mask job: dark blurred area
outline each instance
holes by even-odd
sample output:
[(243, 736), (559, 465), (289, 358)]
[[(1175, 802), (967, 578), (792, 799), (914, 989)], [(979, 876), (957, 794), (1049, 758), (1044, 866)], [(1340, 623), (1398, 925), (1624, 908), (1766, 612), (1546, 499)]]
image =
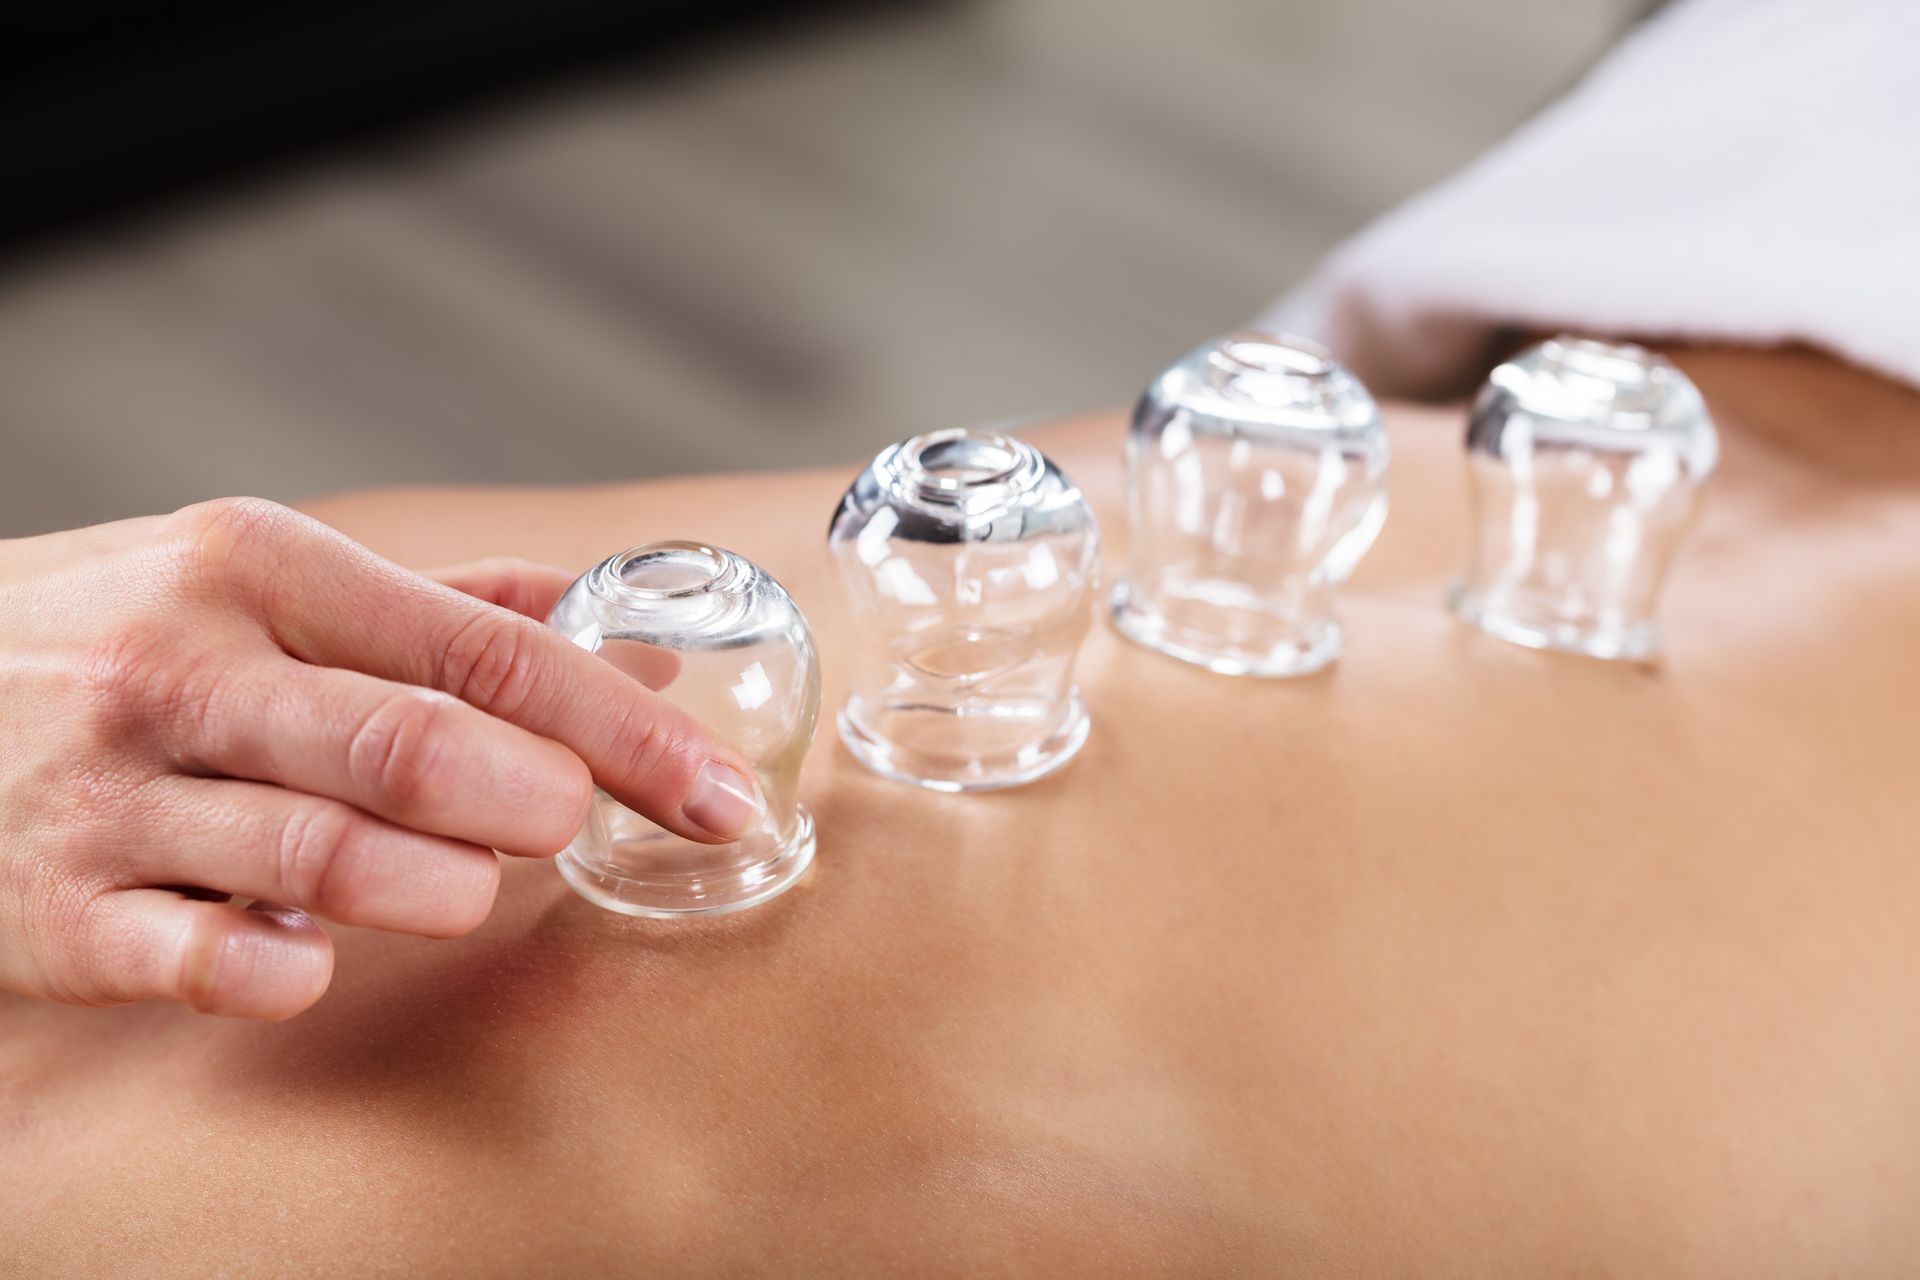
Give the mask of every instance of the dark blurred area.
[(0, 42), (0, 535), (25, 534), (247, 492), (288, 500), (344, 488), (421, 483), (578, 483), (681, 471), (856, 462), (886, 441), (938, 426), (1029, 417), (1123, 403), (1184, 347), (1247, 320), (1367, 220), (1467, 162), (1563, 89), (1638, 15), (1639, 0), (1346, 0), (1338, 5), (1229, 0), (869, 0), (865, 3), (324, 3), (273, 6), (89, 4), (9, 14)]
[[(163, 6), (93, 1), (19, 11), (0, 26), (0, 190), (0, 248), (11, 250), (189, 192), (198, 184), (296, 161), (315, 148), (343, 145), (560, 76), (624, 62), (632, 66), (828, 11), (854, 9), (854, 0), (629, 0), (496, 0), (481, 4), (426, 0), (362, 3), (303, 0), (273, 4), (205, 3)], [(868, 10), (931, 0), (862, 0)]]

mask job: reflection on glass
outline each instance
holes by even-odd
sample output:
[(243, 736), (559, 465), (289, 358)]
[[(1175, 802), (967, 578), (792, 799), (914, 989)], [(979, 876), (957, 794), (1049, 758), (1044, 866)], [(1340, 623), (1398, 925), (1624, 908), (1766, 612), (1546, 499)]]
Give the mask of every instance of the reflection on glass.
[(1372, 544), (1385, 517), (1389, 448), (1373, 402), (1363, 387), (1322, 350), (1297, 338), (1245, 330), (1206, 344), (1168, 369), (1147, 389), (1135, 410), (1127, 444), (1130, 557), (1128, 577), (1114, 591), (1111, 616), (1120, 633), (1146, 647), (1226, 675), (1295, 676), (1318, 670), (1339, 656), (1342, 639), (1331, 596)]
[(665, 542), (635, 548), (605, 560), (576, 581), (553, 609), (549, 625), (703, 720), (752, 760), (767, 802), (763, 825), (736, 844), (705, 845), (674, 836), (598, 790), (585, 826), (557, 863), (574, 890), (603, 907), (626, 914), (660, 916), (729, 911), (764, 902), (790, 886), (808, 866), (815, 850), (812, 818), (798, 802), (799, 770), (817, 724), (821, 688), (809, 625), (782, 587), (757, 566), (733, 553), (693, 543)]
[(1098, 568), (1098, 533), (1092, 513), (1078, 489), (1034, 447), (1002, 434), (953, 430), (917, 437), (883, 451), (849, 488), (832, 522), (828, 541), (849, 600), (855, 637), (853, 691), (839, 717), (841, 736), (857, 759), (881, 775), (947, 791), (990, 789), (1027, 783), (1062, 766), (1084, 744), (1090, 722), (1072, 679), (1073, 661), (1089, 626), (1089, 608)]
[(1656, 655), (1662, 638), (1654, 615), (1668, 566), (1696, 511), (1700, 488), (1717, 463), (1718, 437), (1697, 388), (1667, 360), (1639, 347), (1560, 337), (1531, 348), (1495, 369), (1472, 409), (1466, 444), (1472, 514), (1467, 572), (1450, 593), (1450, 604), (1460, 617), (1511, 643), (1611, 659), (1644, 660)]

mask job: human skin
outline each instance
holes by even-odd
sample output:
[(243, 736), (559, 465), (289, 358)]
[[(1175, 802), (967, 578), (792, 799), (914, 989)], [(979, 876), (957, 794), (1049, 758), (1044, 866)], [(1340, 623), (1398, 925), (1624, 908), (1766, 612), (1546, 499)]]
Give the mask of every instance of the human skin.
[[(283, 1024), (210, 1019), (158, 1003), (95, 1011), (0, 999), (0, 1253), (18, 1274), (1775, 1276), (1904, 1276), (1920, 1251), (1920, 881), (1913, 780), (1920, 738), (1920, 398), (1807, 355), (1687, 355), (1723, 430), (1723, 462), (1667, 594), (1668, 658), (1654, 669), (1514, 649), (1456, 624), (1439, 605), (1465, 543), (1460, 411), (1389, 406), (1394, 506), (1379, 543), (1339, 599), (1348, 648), (1334, 669), (1303, 681), (1233, 681), (1169, 662), (1095, 627), (1078, 666), (1095, 725), (1084, 754), (1058, 775), (1014, 792), (944, 797), (869, 776), (825, 733), (802, 777), (821, 841), (814, 870), (783, 899), (741, 915), (668, 923), (614, 917), (571, 895), (548, 864), (510, 860), (491, 919), (455, 942), (339, 929), (334, 986), (310, 1012)], [(843, 633), (821, 535), (849, 469), (587, 489), (382, 493), (315, 504), (319, 517), (405, 565), (514, 554), (577, 568), (628, 542), (691, 536), (739, 549), (785, 582), (815, 624), (831, 707), (846, 690)], [(1110, 574), (1125, 562), (1117, 414), (1034, 432), (1098, 508)]]
[(384, 561), (311, 519), (264, 501), (230, 500), (0, 546), (0, 988), (87, 1005), (166, 997), (214, 1013), (281, 1019), (307, 1008), (327, 987), (334, 951), (316, 918), (445, 938), (471, 931), (490, 910), (500, 875), (494, 852), (551, 856), (579, 829), (596, 779), (685, 836), (731, 840), (759, 816), (752, 772), (736, 751), (649, 689), (574, 648), (538, 623), (569, 580), (563, 571), (503, 559), (468, 566), (431, 581)]

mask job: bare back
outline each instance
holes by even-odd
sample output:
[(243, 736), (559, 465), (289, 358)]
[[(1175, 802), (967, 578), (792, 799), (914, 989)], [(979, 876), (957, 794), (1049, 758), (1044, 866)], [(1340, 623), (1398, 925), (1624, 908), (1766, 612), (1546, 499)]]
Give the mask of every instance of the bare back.
[[(510, 865), (495, 916), (473, 937), (442, 943), (340, 930), (335, 987), (312, 1012), (280, 1025), (215, 1021), (167, 1006), (83, 1011), (0, 997), (0, 1270), (9, 1274), (1362, 1275), (1894, 1275), (1920, 1256), (1920, 787), (1920, 399), (1804, 356), (1690, 358), (1725, 431), (1725, 465), (1670, 589), (1670, 658), (1659, 672), (1525, 653), (1461, 629), (1439, 607), (1465, 538), (1458, 413), (1393, 408), (1393, 515), (1341, 605), (1350, 643), (1334, 670), (1299, 682), (1241, 682), (1187, 669), (1094, 630), (1079, 669), (1096, 721), (1086, 752), (1064, 773), (1017, 792), (948, 798), (869, 777), (823, 732), (804, 777), (822, 843), (808, 880), (769, 908), (708, 921), (662, 924), (611, 916), (574, 897), (545, 863)], [(505, 552), (575, 566), (650, 537), (697, 537), (739, 549), (785, 582), (815, 622), (834, 704), (847, 676), (821, 535), (845, 474), (832, 470), (591, 490), (393, 493), (333, 500), (315, 511), (381, 553), (419, 567)], [(1120, 563), (1119, 420), (1102, 416), (1034, 437), (1089, 491)]]

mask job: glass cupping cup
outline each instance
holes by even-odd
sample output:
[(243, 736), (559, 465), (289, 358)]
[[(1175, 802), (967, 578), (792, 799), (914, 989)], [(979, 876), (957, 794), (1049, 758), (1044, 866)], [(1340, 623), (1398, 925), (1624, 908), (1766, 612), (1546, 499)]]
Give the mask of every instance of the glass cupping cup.
[(849, 487), (831, 523), (828, 542), (848, 600), (854, 637), (852, 691), (839, 716), (840, 735), (858, 761), (884, 776), (943, 791), (985, 790), (1028, 783), (1062, 766), (1079, 750), (1088, 735), (1089, 718), (1071, 677), (1076, 654), (1088, 630), (1100, 552), (1094, 515), (1078, 488), (1033, 446), (1009, 436), (987, 431), (949, 430), (919, 436), (883, 450)]
[(1508, 642), (1606, 659), (1643, 660), (1656, 656), (1662, 641), (1655, 608), (1672, 559), (1696, 512), (1701, 488), (1718, 463), (1718, 435), (1695, 384), (1665, 358), (1636, 346), (1561, 336), (1530, 348), (1495, 368), (1473, 405), (1465, 443), (1472, 514), (1466, 573), (1448, 594), (1451, 607), (1463, 619)]
[(767, 901), (791, 886), (810, 864), (815, 848), (812, 817), (798, 802), (799, 769), (815, 732), (821, 696), (815, 645), (807, 622), (785, 590), (759, 567), (735, 553), (692, 542), (661, 542), (634, 548), (604, 560), (574, 582), (548, 617), (551, 626), (705, 722), (736, 746), (753, 764), (766, 803), (762, 823), (737, 843), (714, 845), (692, 842), (662, 828), (597, 790), (584, 828), (558, 859), (559, 870), (577, 892), (605, 909), (632, 915), (668, 917), (736, 910)]
[(1225, 675), (1304, 676), (1334, 661), (1342, 646), (1332, 595), (1371, 546), (1386, 516), (1389, 445), (1373, 400), (1362, 385), (1323, 350), (1298, 338), (1250, 329), (1211, 341), (1172, 365), (1146, 390), (1134, 411), (1126, 447), (1130, 555), (1127, 575), (1112, 594), (1115, 629), (1142, 646)]

